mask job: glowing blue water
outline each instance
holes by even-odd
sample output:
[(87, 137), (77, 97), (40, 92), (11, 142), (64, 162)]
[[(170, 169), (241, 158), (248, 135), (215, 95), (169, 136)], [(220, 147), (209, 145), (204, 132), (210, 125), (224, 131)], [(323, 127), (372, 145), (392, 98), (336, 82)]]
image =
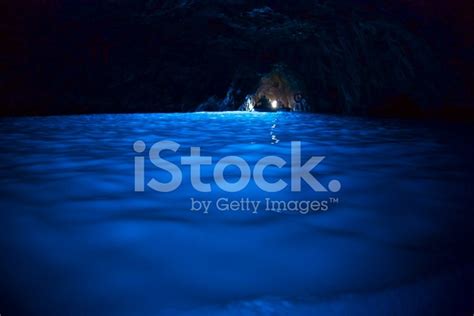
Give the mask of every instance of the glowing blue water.
[[(279, 315), (295, 314), (378, 315), (391, 313), (395, 315), (438, 314), (449, 310), (469, 308), (472, 288), (473, 230), (472, 140), (469, 129), (444, 125), (424, 126), (416, 123), (291, 113), (197, 113), (157, 115), (104, 115), (34, 118), (5, 118), (0, 121), (0, 185), (1, 314), (19, 310), (22, 314), (55, 315), (153, 315), (169, 313)], [(265, 155), (277, 155), (290, 162), (290, 141), (302, 141), (303, 162), (311, 156), (327, 156), (315, 171), (323, 186), (335, 178), (342, 183), (339, 193), (315, 193), (306, 186), (300, 194), (286, 191), (275, 194), (264, 193), (251, 183), (243, 192), (228, 194), (216, 188), (212, 178), (212, 166), (203, 168), (202, 180), (213, 185), (213, 193), (197, 193), (191, 186), (188, 169), (183, 167), (183, 185), (174, 193), (134, 192), (134, 158), (133, 143), (142, 139), (148, 146), (160, 140), (173, 140), (181, 145), (178, 154), (168, 153), (167, 159), (177, 164), (181, 155), (189, 155), (190, 146), (200, 146), (203, 155), (217, 159), (230, 155), (240, 156), (252, 165)], [(208, 214), (190, 211), (190, 198), (215, 201), (222, 197), (231, 199), (324, 200), (335, 198), (327, 211), (311, 212), (305, 215), (292, 212), (221, 212), (214, 207)], [(281, 169), (270, 169), (267, 180), (276, 181), (279, 177), (290, 183), (288, 165)], [(167, 176), (147, 162), (146, 178)], [(229, 168), (225, 178), (235, 182), (238, 171)]]

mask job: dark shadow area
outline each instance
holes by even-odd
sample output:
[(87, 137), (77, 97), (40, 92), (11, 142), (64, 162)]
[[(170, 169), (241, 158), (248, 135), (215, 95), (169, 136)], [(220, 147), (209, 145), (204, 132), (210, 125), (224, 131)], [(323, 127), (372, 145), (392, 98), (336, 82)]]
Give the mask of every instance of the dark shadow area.
[[(209, 1), (85, 1), (46, 0), (2, 3), (4, 44), (3, 67), (0, 90), (1, 115), (36, 115), (86, 113), (157, 112), (180, 112), (197, 110), (236, 110), (245, 104), (247, 97), (255, 94), (262, 79), (278, 65), (284, 65), (305, 89), (296, 93), (307, 101), (307, 110), (315, 112), (411, 117), (444, 117), (444, 113), (450, 113), (450, 117), (472, 117), (472, 53), (471, 16), (465, 12), (470, 4), (459, 1), (449, 5), (440, 2), (346, 1)], [(290, 108), (289, 101), (281, 101)]]

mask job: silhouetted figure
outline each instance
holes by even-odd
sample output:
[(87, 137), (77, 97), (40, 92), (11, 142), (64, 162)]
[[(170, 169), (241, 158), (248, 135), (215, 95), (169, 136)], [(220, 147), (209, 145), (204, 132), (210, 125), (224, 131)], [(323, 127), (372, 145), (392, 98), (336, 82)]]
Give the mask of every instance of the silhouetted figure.
[(257, 102), (254, 109), (257, 111), (272, 111), (271, 104), (269, 100), (266, 96), (262, 96)]

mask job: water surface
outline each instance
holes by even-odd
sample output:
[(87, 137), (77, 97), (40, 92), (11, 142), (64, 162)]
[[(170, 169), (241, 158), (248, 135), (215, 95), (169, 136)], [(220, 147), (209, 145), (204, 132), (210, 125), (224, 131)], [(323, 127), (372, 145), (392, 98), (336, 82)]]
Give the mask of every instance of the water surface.
[[(2, 315), (8, 311), (49, 315), (95, 315), (222, 314), (283, 315), (292, 314), (377, 315), (391, 313), (395, 315), (442, 314), (448, 310), (463, 310), (472, 303), (473, 224), (472, 129), (461, 126), (291, 113), (194, 113), (187, 114), (87, 115), (83, 116), (6, 118), (0, 120), (0, 209), (1, 291)], [(333, 179), (341, 182), (340, 192), (315, 192), (305, 185), (299, 194), (288, 190), (273, 194), (265, 193), (251, 182), (244, 191), (230, 194), (219, 189), (211, 176), (217, 159), (231, 155), (242, 157), (252, 166), (265, 155), (276, 155), (290, 162), (291, 141), (301, 141), (303, 161), (313, 156), (326, 156), (314, 173), (325, 187)], [(167, 152), (166, 159), (179, 165), (181, 155), (189, 155), (190, 146), (201, 146), (201, 155), (213, 156), (213, 166), (203, 167), (202, 180), (212, 185), (212, 193), (200, 193), (192, 188), (188, 167), (182, 167), (183, 183), (175, 192), (134, 192), (134, 157), (147, 154), (152, 143), (169, 139), (182, 145), (177, 153)], [(223, 212), (214, 207), (207, 213), (191, 211), (191, 198), (216, 202), (218, 198), (263, 200), (332, 200), (329, 210), (302, 214), (298, 212), (239, 211)], [(289, 163), (284, 167), (269, 169), (267, 181), (290, 180)], [(166, 180), (168, 175), (147, 160), (146, 177)], [(134, 153), (133, 145), (139, 139), (148, 145), (144, 154)], [(225, 178), (235, 182), (239, 172), (230, 167)]]

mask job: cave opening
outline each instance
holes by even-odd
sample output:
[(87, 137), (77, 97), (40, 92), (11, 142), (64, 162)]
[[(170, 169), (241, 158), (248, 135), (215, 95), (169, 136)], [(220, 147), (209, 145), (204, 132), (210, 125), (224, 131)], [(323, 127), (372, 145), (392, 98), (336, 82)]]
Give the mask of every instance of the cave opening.
[(276, 65), (270, 72), (262, 76), (260, 80), (257, 88), (254, 94), (250, 96), (247, 101), (247, 110), (264, 112), (287, 111), (309, 111), (306, 101), (303, 97), (303, 90), (302, 85), (293, 73), (285, 65)]

